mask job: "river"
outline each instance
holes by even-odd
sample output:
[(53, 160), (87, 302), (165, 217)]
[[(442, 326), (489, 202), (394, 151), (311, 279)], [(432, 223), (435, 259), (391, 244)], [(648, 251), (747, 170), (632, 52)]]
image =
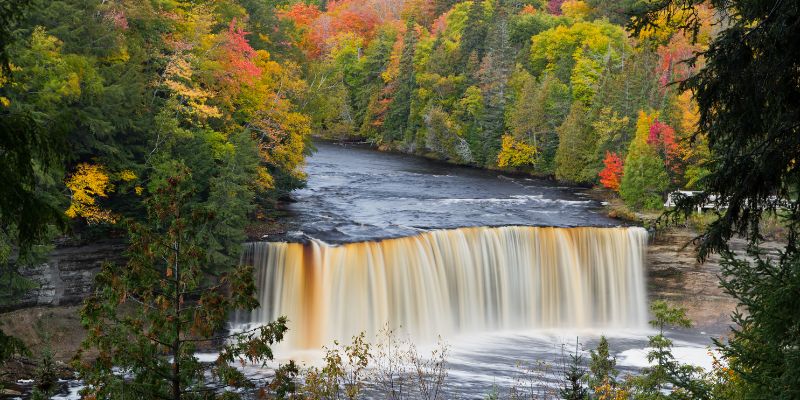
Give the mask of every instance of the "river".
[[(320, 347), (365, 330), (370, 338), (384, 324), (406, 331), (424, 353), (439, 334), (449, 347), (447, 397), (482, 398), (495, 389), (502, 394), (525, 379), (526, 367), (543, 363), (552, 367), (542, 382), (560, 374), (563, 357), (578, 341), (585, 360), (601, 334), (607, 336), (623, 373), (634, 373), (646, 364), (647, 318), (644, 284), (647, 233), (640, 228), (623, 226), (599, 212), (602, 206), (578, 189), (548, 181), (439, 163), (412, 156), (378, 152), (364, 147), (316, 142), (317, 152), (307, 160), (308, 187), (294, 192), (281, 221), (287, 232), (262, 238), (263, 243), (251, 243), (243, 261), (256, 264), (263, 308), (251, 314), (237, 316), (237, 324), (263, 323), (283, 314), (291, 316), (288, 342), (278, 348), (279, 359), (299, 358), (313, 364), (323, 356)], [(706, 349), (711, 344), (706, 333), (690, 329), (669, 331), (679, 360), (707, 367), (711, 364)]]
[(583, 226), (616, 226), (621, 224), (598, 213), (599, 203), (590, 199), (579, 189), (561, 186), (549, 181), (507, 175), (498, 172), (451, 165), (407, 155), (379, 152), (363, 146), (315, 142), (317, 150), (308, 160), (306, 171), (308, 175), (307, 187), (290, 194), (295, 201), (287, 206), (288, 214), (281, 220), (289, 229), (288, 237), (264, 238), (264, 240), (288, 240), (311, 237), (332, 243), (353, 242), (407, 236), (430, 230), (479, 226), (505, 226), (512, 225), (568, 227)]

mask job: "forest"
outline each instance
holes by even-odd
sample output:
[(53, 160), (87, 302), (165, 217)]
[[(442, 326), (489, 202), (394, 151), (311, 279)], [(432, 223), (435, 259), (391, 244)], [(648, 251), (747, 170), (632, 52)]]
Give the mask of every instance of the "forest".
[(10, 32), (16, 40), (3, 51), (8, 61), (2, 97), (12, 130), (37, 127), (26, 146), (42, 167), (24, 172), (6, 163), (4, 176), (10, 186), (22, 183), (15, 178), (29, 171), (36, 189), (30, 207), (10, 199), (18, 213), (63, 215), (78, 222), (72, 228), (93, 230), (142, 213), (141, 200), (178, 167), (192, 170), (193, 203), (227, 214), (209, 237), (208, 249), (222, 257), (242, 238), (241, 228), (251, 219), (264, 219), (275, 201), (303, 183), (302, 158), (311, 151), (310, 136), (364, 140), (380, 148), (419, 154), (456, 163), (535, 174), (573, 183), (600, 185), (617, 192), (634, 209), (660, 209), (669, 190), (694, 189), (707, 172), (708, 150), (704, 136), (693, 134), (699, 116), (690, 92), (682, 92), (674, 85), (702, 68), (702, 60), (684, 61), (709, 43), (711, 28), (708, 7), (699, 8), (703, 23), (695, 33), (669, 27), (632, 36), (624, 29), (624, 13), (610, 2), (441, 1), (437, 2), (382, 0), (316, 3), (248, 0), (199, 4), (177, 2), (34, 2)]
[(390, 149), (478, 167), (518, 171), (578, 184), (601, 185), (620, 194), (633, 209), (661, 209), (665, 193), (679, 189), (696, 189), (698, 181), (707, 173), (708, 149), (704, 136), (693, 135), (699, 113), (690, 93), (678, 90), (675, 84), (693, 75), (703, 64), (702, 58), (687, 60), (706, 47), (712, 34), (711, 9), (701, 4), (697, 9), (702, 24), (695, 33), (678, 29), (675, 21), (633, 37), (626, 30), (625, 3), (596, 1), (519, 1), (409, 2), (402, 7), (383, 1), (330, 2), (325, 12), (312, 5), (294, 4), (284, 14), (301, 32), (299, 45), (307, 60), (306, 80), (313, 89), (308, 112), (314, 131), (326, 137), (360, 139)]
[[(800, 6), (792, 1), (417, 0), (0, 0), (0, 311), (34, 287), (24, 272), (43, 262), (58, 241), (120, 238), (128, 244), (125, 263), (104, 262), (79, 316), (89, 335), (71, 365), (86, 384), (84, 398), (238, 398), (242, 392), (265, 397), (356, 398), (363, 386), (355, 377), (370, 354), (362, 341), (328, 354), (326, 367), (301, 374), (294, 362), (277, 368), (272, 380), (260, 386), (234, 366), (238, 361), (265, 365), (275, 357), (271, 349), (292, 331), (292, 322), (284, 318), (244, 332), (223, 332), (232, 311), (257, 309), (252, 266), (239, 265), (242, 243), (264, 233), (291, 192), (306, 185), (305, 159), (315, 151), (312, 139), (364, 143), (382, 151), (405, 153), (449, 163), (553, 180), (564, 184), (599, 188), (631, 210), (661, 213), (670, 192), (693, 191), (694, 197), (681, 196), (657, 221), (666, 224), (684, 219), (699, 207), (722, 204), (696, 239), (699, 260), (721, 257), (720, 286), (741, 305), (732, 316), (731, 338), (715, 343), (721, 358), (708, 373), (675, 362), (663, 327), (689, 325), (681, 310), (654, 302), (651, 366), (638, 379), (619, 380), (606, 344), (591, 352), (591, 371), (581, 371), (576, 350), (558, 397), (574, 399), (747, 398), (800, 398), (800, 262), (796, 235), (800, 218), (797, 157), (800, 147)], [(788, 233), (777, 257), (765, 255), (761, 229), (766, 218), (778, 218)], [(0, 331), (0, 360), (30, 353), (21, 340)], [(193, 354), (211, 343), (218, 345), (219, 357), (214, 363), (199, 363)], [(732, 237), (743, 237), (748, 244), (742, 253), (728, 247)], [(435, 379), (442, 365), (430, 364)]]

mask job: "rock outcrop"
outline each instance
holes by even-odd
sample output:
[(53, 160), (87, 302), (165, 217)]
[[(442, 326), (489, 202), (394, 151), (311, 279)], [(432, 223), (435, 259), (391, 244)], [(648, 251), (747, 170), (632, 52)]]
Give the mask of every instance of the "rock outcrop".
[[(731, 315), (737, 306), (737, 301), (723, 291), (720, 285), (720, 257), (713, 253), (702, 265), (697, 259), (697, 254), (692, 240), (697, 236), (697, 232), (684, 228), (670, 228), (655, 235), (648, 247), (647, 265), (648, 275), (648, 294), (652, 300), (663, 299), (687, 309), (687, 314), (697, 328), (710, 334), (724, 335), (730, 333)], [(729, 243), (731, 250), (744, 257), (747, 242), (740, 238), (733, 238)], [(777, 241), (764, 242), (762, 248), (770, 254), (776, 255), (783, 244)]]
[(22, 272), (24, 277), (32, 281), (36, 287), (23, 294), (14, 303), (1, 306), (0, 311), (6, 311), (37, 306), (53, 306), (78, 304), (90, 294), (92, 290), (94, 277), (105, 262), (124, 262), (123, 253), (126, 247), (122, 240), (114, 239), (106, 239), (87, 244), (59, 243), (48, 257), (46, 262), (32, 267), (24, 268)]

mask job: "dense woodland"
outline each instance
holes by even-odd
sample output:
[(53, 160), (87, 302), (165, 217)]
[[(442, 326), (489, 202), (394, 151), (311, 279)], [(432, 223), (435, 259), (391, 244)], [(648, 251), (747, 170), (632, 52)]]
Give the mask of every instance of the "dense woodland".
[[(276, 203), (304, 184), (303, 161), (314, 150), (310, 137), (363, 140), (385, 150), (395, 150), (478, 167), (528, 173), (571, 183), (604, 186), (634, 209), (661, 209), (666, 194), (677, 189), (703, 190), (703, 195), (682, 199), (669, 216), (677, 217), (712, 199), (728, 206), (699, 238), (701, 259), (713, 251), (723, 255), (721, 285), (743, 305), (730, 339), (717, 344), (723, 358), (710, 373), (682, 366), (673, 359), (663, 326), (688, 324), (681, 312), (658, 302), (652, 308), (659, 334), (651, 338), (653, 365), (634, 380), (618, 381), (607, 346), (592, 353), (591, 371), (582, 371), (576, 354), (559, 396), (569, 398), (800, 398), (800, 316), (800, 261), (796, 240), (800, 213), (798, 187), (800, 7), (793, 1), (431, 0), (214, 0), (0, 0), (0, 305), (31, 288), (20, 272), (46, 255), (55, 237), (125, 236), (130, 245), (127, 265), (105, 265), (80, 316), (90, 335), (73, 365), (85, 382), (88, 398), (235, 398), (244, 393), (281, 397), (337, 398), (359, 392), (340, 355), (330, 351), (326, 369), (307, 371), (298, 387), (296, 364), (283, 365), (270, 383), (251, 382), (230, 364), (237, 359), (259, 364), (274, 357), (270, 347), (288, 332), (285, 319), (247, 333), (221, 334), (229, 311), (256, 307), (251, 268), (236, 265), (247, 225), (269, 220)], [(782, 217), (790, 233), (779, 258), (763, 256), (759, 226), (763, 215)], [(225, 341), (216, 364), (202, 364), (193, 356), (200, 342)], [(21, 341), (0, 332), (0, 360), (25, 351)], [(370, 353), (358, 342), (344, 350), (358, 372)], [(739, 258), (726, 245), (735, 234), (749, 238), (748, 258)], [(443, 367), (432, 363), (434, 381)]]
[(667, 26), (632, 37), (625, 28), (628, 11), (624, 2), (586, 1), (410, 1), (405, 4), (383, 0), (330, 2), (324, 12), (316, 6), (299, 3), (289, 7), (284, 15), (299, 29), (301, 40), (298, 45), (307, 58), (306, 80), (312, 89), (307, 110), (316, 133), (333, 138), (357, 137), (387, 148), (474, 166), (522, 171), (578, 184), (600, 184), (619, 193), (633, 208), (661, 208), (664, 194), (675, 189), (694, 189), (707, 171), (708, 149), (703, 136), (694, 136), (698, 113), (689, 92), (680, 92), (674, 84), (693, 75), (703, 65), (702, 58), (692, 63), (683, 62), (708, 45), (712, 32), (713, 13), (703, 5), (698, 8), (703, 24), (694, 34)]
[[(10, 209), (3, 209), (3, 224), (16, 218), (23, 225), (35, 215), (51, 210), (77, 221), (71, 228), (109, 226), (144, 214), (143, 201), (177, 169), (190, 169), (194, 194), (191, 203), (218, 214), (209, 227), (205, 245), (214, 255), (237, 254), (247, 220), (259, 218), (279, 197), (303, 184), (302, 162), (309, 147), (310, 121), (297, 107), (307, 90), (300, 66), (280, 55), (284, 48), (274, 44), (278, 39), (255, 33), (270, 30), (263, 27), (282, 23), (273, 4), (257, 1), (196, 3), (176, 1), (152, 2), (34, 1), (26, 8), (12, 30), (16, 40), (6, 48), (7, 64), (1, 94), (8, 139), (29, 129), (26, 146), (36, 160), (31, 171), (16, 167), (13, 153), (3, 153), (3, 184), (21, 186), (15, 195), (30, 194), (38, 201), (29, 205), (9, 197)], [(6, 240), (18, 230), (28, 236), (42, 233), (21, 225), (8, 224), (3, 231)], [(30, 182), (19, 179), (30, 172)]]
[[(302, 159), (311, 151), (310, 136), (362, 138), (379, 146), (482, 167), (523, 171), (574, 183), (602, 185), (619, 193), (633, 208), (660, 208), (665, 194), (673, 189), (694, 188), (707, 171), (708, 150), (703, 135), (693, 136), (698, 112), (689, 92), (681, 93), (673, 83), (691, 76), (703, 64), (682, 62), (708, 44), (712, 11), (701, 5), (703, 25), (693, 35), (679, 29), (651, 29), (633, 37), (623, 26), (628, 17), (617, 2), (453, 1), (346, 0), (321, 4), (280, 0), (246, 0), (203, 3), (173, 1), (139, 2), (32, 1), (16, 21), (8, 21), (13, 42), (3, 52), (8, 61), (1, 96), (11, 129), (37, 128), (28, 145), (39, 162), (26, 189), (37, 202), (26, 205), (8, 198), (23, 224), (46, 212), (78, 221), (70, 226), (81, 231), (144, 216), (142, 200), (178, 166), (190, 169), (195, 192), (191, 202), (221, 214), (209, 229), (207, 248), (221, 259), (235, 252), (247, 221), (264, 220), (277, 199), (303, 184)], [(45, 232), (11, 224), (2, 234), (13, 237), (15, 229), (37, 237)], [(6, 164), (4, 178), (13, 186), (24, 171)]]

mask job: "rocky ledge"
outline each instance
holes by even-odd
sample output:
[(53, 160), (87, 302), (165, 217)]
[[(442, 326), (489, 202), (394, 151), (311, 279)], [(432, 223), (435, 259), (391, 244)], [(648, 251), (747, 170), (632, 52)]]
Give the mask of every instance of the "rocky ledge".
[[(693, 241), (697, 234), (693, 230), (685, 228), (671, 228), (659, 232), (652, 238), (648, 250), (647, 262), (648, 270), (648, 293), (651, 300), (664, 299), (687, 309), (688, 315), (698, 329), (717, 336), (726, 335), (729, 331), (731, 314), (737, 308), (737, 302), (720, 288), (720, 267), (718, 255), (713, 255), (702, 264), (698, 260)], [(747, 245), (745, 240), (736, 238), (730, 241), (731, 249), (742, 255)], [(777, 241), (770, 241), (763, 244), (764, 249), (771, 253), (775, 253), (783, 246)]]
[(34, 283), (36, 288), (29, 291), (12, 304), (7, 304), (0, 307), (0, 311), (9, 311), (38, 306), (48, 306), (71, 305), (79, 304), (91, 293), (94, 277), (105, 262), (124, 262), (122, 255), (125, 249), (124, 241), (117, 239), (107, 239), (89, 243), (77, 244), (64, 242), (58, 243), (53, 251), (48, 257), (46, 262), (24, 270), (23, 275)]

